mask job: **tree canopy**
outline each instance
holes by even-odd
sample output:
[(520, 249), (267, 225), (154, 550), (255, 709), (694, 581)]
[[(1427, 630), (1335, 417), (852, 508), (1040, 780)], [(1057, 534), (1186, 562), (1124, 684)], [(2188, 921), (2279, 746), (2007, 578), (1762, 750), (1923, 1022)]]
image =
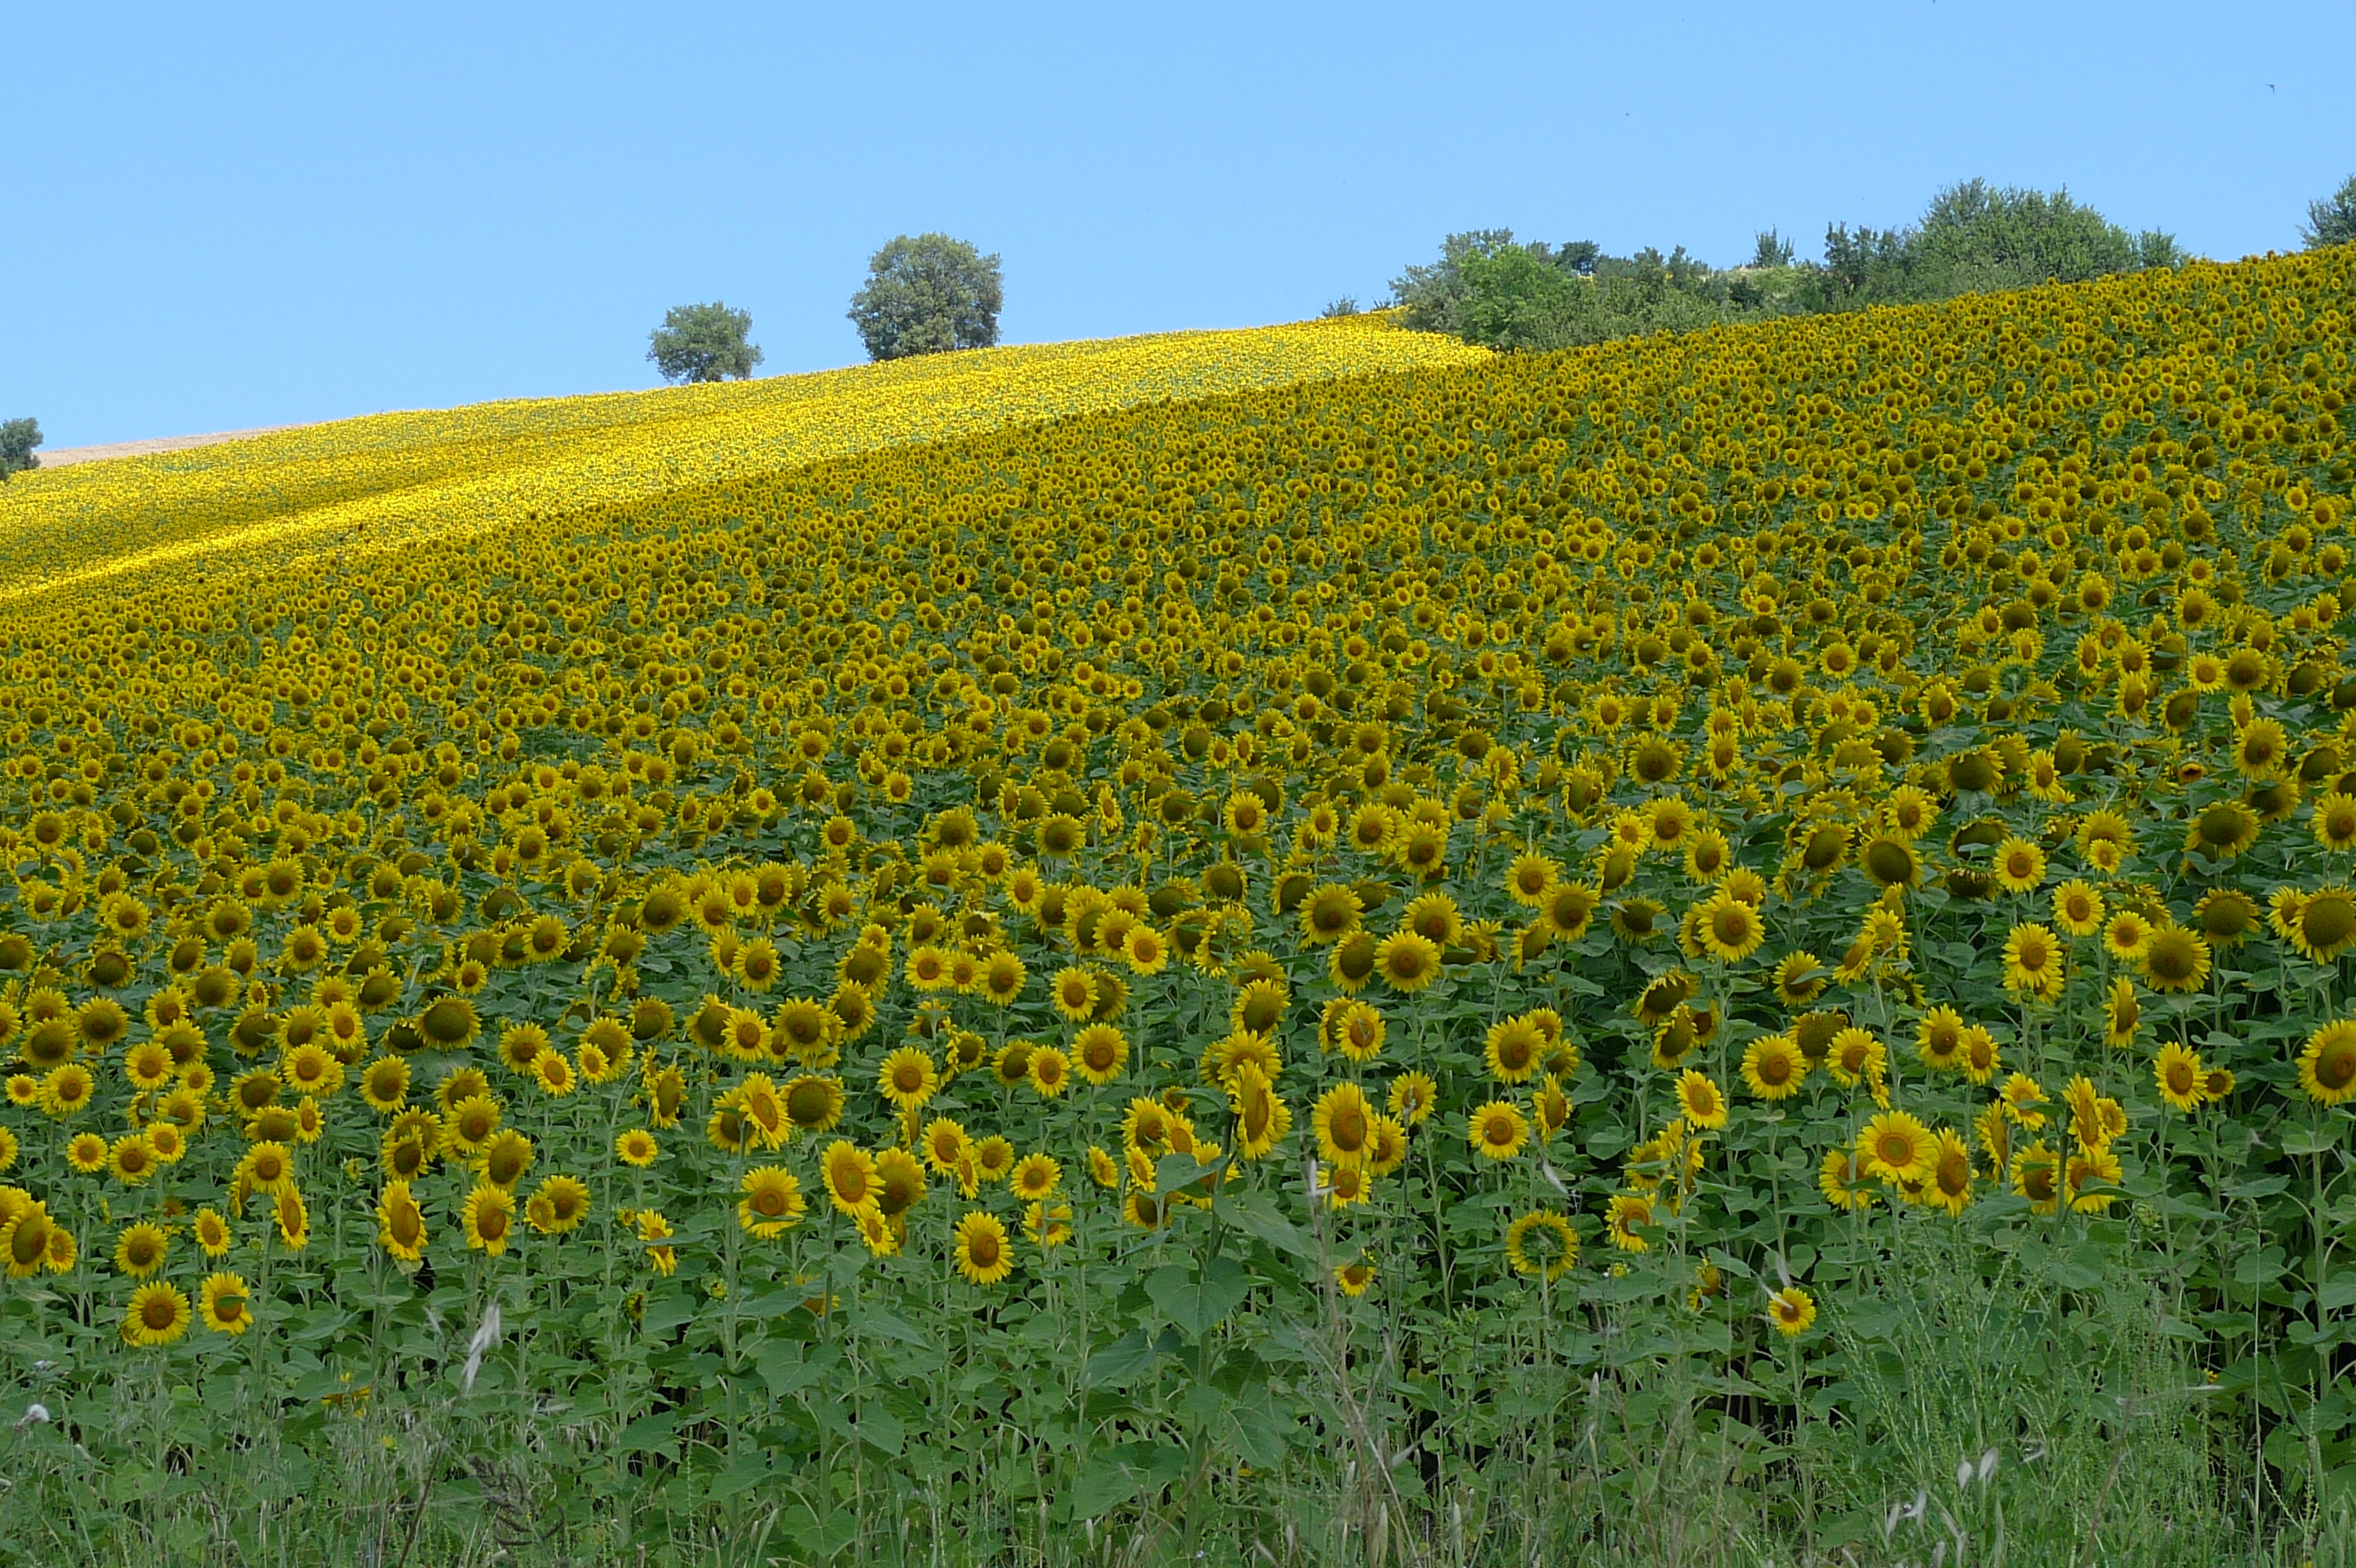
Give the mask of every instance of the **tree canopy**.
[(44, 442), (37, 420), (29, 417), (0, 421), (0, 483), (16, 473), (38, 467), (38, 461), (32, 453)]
[(716, 302), (671, 307), (660, 326), (649, 333), (650, 347), (647, 356), (668, 382), (699, 383), (747, 379), (763, 359), (762, 349), (749, 342), (750, 314)]
[(940, 232), (897, 236), (871, 257), (868, 279), (853, 296), (849, 314), (871, 358), (879, 361), (925, 354), (995, 346), (998, 340), (997, 316), (1003, 304), (1000, 256), (980, 254), (972, 244)]
[(2308, 208), (2308, 222), (2300, 229), (2301, 239), (2308, 249), (2356, 242), (2356, 175), (2351, 175), (2330, 197), (2311, 201)]

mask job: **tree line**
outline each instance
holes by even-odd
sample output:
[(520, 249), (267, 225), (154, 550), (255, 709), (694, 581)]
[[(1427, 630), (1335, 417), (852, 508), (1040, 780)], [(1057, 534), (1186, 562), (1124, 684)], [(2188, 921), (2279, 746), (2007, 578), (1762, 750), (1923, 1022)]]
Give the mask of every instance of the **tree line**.
[[(1560, 244), (1517, 240), (1509, 229), (1475, 230), (1449, 235), (1433, 262), (1408, 266), (1391, 287), (1410, 327), (1448, 333), (1504, 351), (1545, 351), (1658, 331), (1683, 331), (1716, 324), (1944, 299), (1965, 293), (2027, 287), (2183, 263), (2189, 258), (2172, 235), (2155, 229), (2131, 233), (2068, 195), (1998, 187), (1975, 178), (1940, 190), (1915, 224), (1882, 229), (1836, 223), (1827, 226), (1821, 261), (1795, 262), (1794, 245), (1772, 229), (1758, 234), (1751, 259), (1736, 268), (1713, 268), (1678, 247), (1666, 255), (1650, 246), (1629, 256), (1608, 255), (1591, 240)], [(2309, 248), (2356, 241), (2356, 175), (2330, 196), (2312, 202), (2300, 237)], [(1347, 314), (1356, 305), (1346, 298), (1328, 307), (1328, 315)]]

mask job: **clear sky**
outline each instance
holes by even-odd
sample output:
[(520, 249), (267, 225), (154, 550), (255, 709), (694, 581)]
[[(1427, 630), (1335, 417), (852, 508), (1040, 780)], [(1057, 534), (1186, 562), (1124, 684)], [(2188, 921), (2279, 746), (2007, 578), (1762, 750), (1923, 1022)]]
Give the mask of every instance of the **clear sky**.
[(1777, 225), (1812, 257), (1829, 219), (1883, 226), (1916, 217), (1935, 187), (1965, 176), (2070, 191), (2130, 229), (2163, 228), (2212, 257), (2293, 248), (2306, 205), (2356, 169), (2356, 4), (1881, 0), (1859, 4), (1441, 5), (884, 5), (497, 4), (129, 5), (13, 0), (1, 16), (0, 418), (36, 415), (54, 447), (488, 400), (653, 385), (645, 336), (669, 304), (718, 298), (752, 311), (766, 374), (842, 365), (862, 357), (844, 310), (870, 251), (897, 232), (942, 229), (1003, 255), (1008, 342), (1297, 320), (1346, 292), (1367, 301), (1454, 229), (1510, 226), (1525, 237), (1687, 248), (1722, 265), (1747, 259), (1755, 229)]

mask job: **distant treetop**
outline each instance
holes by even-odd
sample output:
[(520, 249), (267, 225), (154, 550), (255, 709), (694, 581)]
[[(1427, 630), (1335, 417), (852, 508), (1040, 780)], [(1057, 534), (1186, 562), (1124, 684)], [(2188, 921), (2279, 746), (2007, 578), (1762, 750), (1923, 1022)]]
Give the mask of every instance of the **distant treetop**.
[(0, 421), (0, 483), (16, 473), (38, 467), (38, 460), (32, 453), (44, 442), (37, 420), (29, 417)]
[(871, 257), (868, 279), (852, 298), (849, 314), (872, 360), (881, 361), (916, 355), (991, 347), (999, 341), (997, 317), (1002, 304), (1002, 283), (998, 254), (982, 255), (973, 245), (941, 232), (897, 236)]
[(700, 383), (747, 379), (763, 359), (762, 349), (747, 341), (752, 319), (748, 311), (730, 309), (718, 301), (708, 304), (674, 306), (668, 312), (661, 326), (649, 333), (650, 347), (647, 356), (668, 382)]

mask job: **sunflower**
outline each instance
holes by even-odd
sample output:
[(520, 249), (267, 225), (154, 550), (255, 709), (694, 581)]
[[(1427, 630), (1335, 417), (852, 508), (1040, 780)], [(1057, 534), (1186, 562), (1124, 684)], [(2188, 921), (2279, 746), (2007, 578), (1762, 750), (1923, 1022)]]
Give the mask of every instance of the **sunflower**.
[(1814, 952), (1803, 949), (1788, 954), (1777, 962), (1770, 981), (1776, 1001), (1788, 1011), (1795, 1011), (1807, 1007), (1821, 996), (1831, 977), (1831, 973)]
[(1345, 1081), (1328, 1089), (1315, 1104), (1311, 1122), (1322, 1159), (1335, 1165), (1355, 1163), (1365, 1159), (1372, 1129), (1374, 1112), (1358, 1084)]
[(1541, 1276), (1549, 1283), (1559, 1279), (1578, 1263), (1580, 1239), (1566, 1217), (1549, 1211), (1534, 1211), (1516, 1217), (1508, 1227), (1505, 1238), (1506, 1257), (1514, 1271), (1526, 1276)]
[(2318, 844), (2329, 853), (2345, 854), (2356, 850), (2356, 796), (2335, 790), (2325, 794), (2315, 803), (2311, 821), (2312, 833)]
[(2104, 947), (2113, 959), (2124, 963), (2140, 964), (2153, 930), (2152, 923), (2136, 910), (2120, 910), (2111, 915), (2104, 924), (2103, 933)]
[(225, 1257), (231, 1249), (232, 1235), (227, 1221), (216, 1209), (206, 1207), (198, 1211), (191, 1223), (191, 1234), (199, 1249), (209, 1258)]
[(1422, 1125), (1436, 1110), (1438, 1091), (1435, 1080), (1429, 1074), (1419, 1070), (1402, 1073), (1392, 1081), (1387, 1096), (1387, 1110), (1409, 1128)]
[(1008, 1232), (1000, 1219), (985, 1211), (970, 1211), (958, 1221), (953, 1233), (957, 1271), (975, 1285), (994, 1285), (1006, 1278), (1012, 1269), (1012, 1257)]
[(808, 1210), (798, 1177), (778, 1165), (764, 1165), (746, 1170), (740, 1180), (739, 1222), (744, 1230), (766, 1241), (781, 1235), (802, 1219)]
[(820, 1158), (822, 1179), (834, 1209), (855, 1219), (860, 1213), (877, 1205), (879, 1186), (873, 1157), (850, 1141), (839, 1139), (830, 1145)]
[(154, 1281), (137, 1287), (125, 1309), (121, 1329), (122, 1337), (130, 1345), (142, 1348), (165, 1346), (176, 1342), (185, 1334), (192, 1319), (191, 1303), (184, 1291), (168, 1282)]
[(1535, 850), (1526, 850), (1514, 858), (1507, 870), (1505, 886), (1509, 897), (1517, 904), (1533, 909), (1543, 908), (1547, 894), (1561, 875), (1561, 866), (1550, 857)]
[(511, 1236), (517, 1206), (511, 1191), (487, 1182), (478, 1182), (468, 1193), (462, 1211), (461, 1223), (469, 1249), (481, 1251), (493, 1258), (503, 1254)]
[(1701, 942), (1709, 955), (1725, 964), (1747, 958), (1762, 944), (1766, 932), (1757, 910), (1722, 889), (1697, 909), (1697, 923)]
[(1584, 882), (1558, 883), (1548, 890), (1540, 907), (1545, 928), (1553, 938), (1567, 942), (1576, 941), (1586, 934), (1602, 898), (1598, 889)]
[(2104, 1040), (2112, 1049), (2132, 1049), (2141, 1026), (2141, 1007), (2132, 981), (2122, 975), (2114, 979), (2105, 1001), (2104, 1017)]
[(1297, 919), (1303, 939), (1312, 944), (1322, 945), (1335, 943), (1357, 929), (1363, 910), (1361, 901), (1354, 889), (1343, 883), (1324, 883), (1313, 889), (1302, 901)]
[(1862, 1168), (1861, 1158), (1847, 1149), (1837, 1147), (1828, 1150), (1820, 1163), (1817, 1182), (1819, 1189), (1832, 1206), (1844, 1211), (1852, 1211), (1871, 1206), (1879, 1196), (1863, 1184), (1871, 1178)]
[(1641, 1192), (1620, 1192), (1611, 1196), (1606, 1212), (1606, 1233), (1614, 1247), (1623, 1251), (1640, 1253), (1649, 1250), (1650, 1243), (1642, 1230), (1653, 1224), (1655, 1216), (1652, 1199)]
[(2342, 1019), (2327, 1023), (2311, 1033), (2297, 1062), (2301, 1087), (2312, 1101), (2327, 1106), (2337, 1106), (2356, 1096), (2356, 1021)]
[(387, 1252), (399, 1260), (410, 1264), (420, 1260), (428, 1237), (423, 1213), (412, 1193), (410, 1181), (403, 1179), (389, 1180), (380, 1196), (377, 1211), (380, 1222), (379, 1238)]
[(1946, 1211), (1950, 1215), (1960, 1215), (1970, 1201), (1973, 1179), (1972, 1162), (1968, 1145), (1951, 1129), (1942, 1127), (1936, 1135), (1924, 1179), (1923, 1200)]
[(1676, 1087), (1676, 1098), (1684, 1119), (1696, 1130), (1717, 1130), (1724, 1127), (1728, 1120), (1727, 1104), (1723, 1093), (1712, 1080), (1697, 1071), (1687, 1069), (1681, 1073)]
[(235, 1335), (243, 1334), (253, 1323), (250, 1289), (241, 1274), (219, 1272), (207, 1275), (200, 1288), (198, 1316), (208, 1331)]
[(1413, 994), (1427, 988), (1439, 973), (1441, 955), (1440, 948), (1428, 938), (1414, 931), (1400, 931), (1385, 938), (1376, 945), (1374, 955), (1375, 966), (1389, 987), (1404, 994)]
[(931, 1056), (919, 1047), (904, 1046), (887, 1055), (878, 1072), (878, 1090), (897, 1110), (905, 1112), (920, 1108), (935, 1094), (940, 1083), (938, 1070)]
[(1926, 1066), (1944, 1072), (1956, 1072), (1962, 1069), (1961, 1053), (1968, 1027), (1959, 1013), (1951, 1007), (1943, 1006), (1932, 1009), (1923, 1015), (1917, 1027), (1917, 1055)]
[(2058, 1211), (2062, 1196), (2062, 1168), (2054, 1151), (2040, 1140), (2016, 1154), (2010, 1169), (2013, 1191), (2029, 1200), (2032, 1214), (2050, 1215)]
[(2059, 997), (2065, 979), (2065, 965), (2062, 948), (2051, 929), (2036, 923), (2021, 923), (2013, 926), (2004, 944), (2004, 985), (2008, 991), (2029, 999), (2049, 1002)]
[(1811, 1294), (1803, 1286), (1792, 1283), (1768, 1295), (1767, 1320), (1776, 1331), (1787, 1338), (1796, 1338), (1812, 1327), (1819, 1311)]
[(1515, 1015), (1496, 1021), (1486, 1033), (1485, 1058), (1490, 1074), (1504, 1083), (1517, 1084), (1527, 1081), (1535, 1074), (1545, 1041), (1537, 1027), (1526, 1017)]
[(1344, 1295), (1354, 1298), (1363, 1296), (1371, 1285), (1376, 1276), (1375, 1264), (1362, 1257), (1350, 1263), (1334, 1266), (1333, 1273), (1336, 1285)]
[(1789, 1033), (1759, 1036), (1747, 1047), (1741, 1065), (1742, 1076), (1752, 1095), (1773, 1102), (1788, 1098), (1800, 1089), (1811, 1067), (1794, 1038)]
[(936, 1117), (922, 1129), (917, 1147), (926, 1162), (937, 1174), (947, 1177), (955, 1176), (961, 1160), (967, 1157), (971, 1144), (963, 1125), (949, 1117)]
[(2186, 836), (2185, 851), (2219, 861), (2232, 859), (2247, 850), (2257, 839), (2261, 824), (2255, 813), (2241, 801), (2224, 800), (2211, 805), (2193, 816)]
[(615, 1141), (616, 1155), (624, 1164), (641, 1168), (650, 1167), (659, 1155), (659, 1146), (650, 1132), (641, 1128), (629, 1128), (617, 1135)]
[(2214, 949), (2229, 948), (2241, 943), (2257, 927), (2262, 914), (2254, 900), (2235, 889), (2212, 887), (2195, 906), (2194, 917), (2202, 935)]
[(126, 1226), (118, 1240), (113, 1258), (116, 1268), (132, 1278), (145, 1278), (162, 1268), (166, 1259), (168, 1238), (161, 1227), (146, 1221)]
[(1861, 1164), (1868, 1174), (1892, 1182), (1922, 1181), (1931, 1173), (1936, 1145), (1927, 1126), (1909, 1113), (1892, 1111), (1881, 1113), (1869, 1121), (1857, 1144)]
[(2073, 938), (2094, 936), (2103, 928), (2105, 913), (2105, 902), (2100, 891), (2083, 880), (2072, 879), (2062, 883), (2053, 891), (2052, 901), (2055, 924)]
[(2120, 1160), (2107, 1147), (2081, 1147), (2072, 1151), (2064, 1163), (2063, 1181), (2073, 1212), (2100, 1213), (2110, 1208), (2122, 1194), (2114, 1189), (2125, 1175)]
[(2197, 933), (2169, 921), (2153, 928), (2141, 953), (2140, 966), (2147, 982), (2156, 990), (2172, 994), (2197, 991), (2204, 987), (2211, 966), (2209, 944)]
[(2314, 962), (2329, 963), (2356, 942), (2356, 896), (2344, 887), (2332, 886), (2304, 892), (2276, 923), (2286, 940), (2304, 956)]
[(1997, 882), (2008, 891), (2017, 894), (2032, 893), (2042, 882), (2046, 868), (2045, 853), (2036, 845), (2016, 837), (2006, 838), (1997, 846), (1992, 862)]
[(2199, 1108), (2206, 1100), (2206, 1072), (2199, 1056), (2179, 1042), (2171, 1041), (2163, 1045), (2154, 1058), (2155, 1083), (2164, 1102), (2180, 1112), (2190, 1113)]
[(1519, 1108), (1507, 1101), (1490, 1101), (1472, 1111), (1468, 1117), (1468, 1141), (1472, 1149), (1484, 1158), (1500, 1161), (1513, 1158), (1522, 1151), (1529, 1134), (1529, 1123)]
[(803, 1073), (788, 1081), (782, 1092), (781, 1099), (786, 1118), (794, 1128), (805, 1132), (830, 1131), (839, 1124), (847, 1102), (841, 1080), (823, 1074)]

